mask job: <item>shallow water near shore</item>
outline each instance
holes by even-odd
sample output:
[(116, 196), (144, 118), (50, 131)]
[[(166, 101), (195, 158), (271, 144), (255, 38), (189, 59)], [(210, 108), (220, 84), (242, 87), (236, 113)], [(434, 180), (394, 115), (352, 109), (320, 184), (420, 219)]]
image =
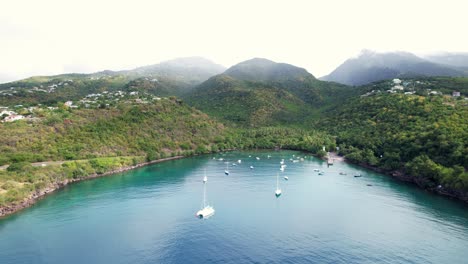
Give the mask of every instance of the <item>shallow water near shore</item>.
[[(53, 193), (30, 208), (0, 220), (0, 263), (263, 263), (267, 262), (288, 263), (466, 263), (468, 259), (468, 205), (429, 193), (414, 186), (396, 181), (386, 176), (342, 162), (327, 167), (326, 162), (300, 152), (288, 151), (259, 151), (255, 152), (233, 152), (195, 157), (161, 163), (115, 175), (77, 183)], [(216, 210), (215, 215), (205, 220), (196, 219), (195, 214), (201, 207), (203, 191), (202, 180), (205, 168), (208, 177), (207, 190), (208, 201)], [(280, 173), (280, 184), (283, 194), (277, 199), (275, 195), (276, 173)], [(284, 172), (279, 171), (281, 158), (285, 158), (287, 166)], [(224, 175), (225, 161), (229, 161), (230, 176)], [(298, 157), (306, 157), (303, 162), (291, 162)], [(315, 169), (323, 170), (325, 175), (318, 175)], [(231, 166), (239, 159), (243, 160), (241, 164)], [(283, 180), (283, 176), (289, 176), (289, 181)], [(352, 177), (360, 172), (361, 178)]]

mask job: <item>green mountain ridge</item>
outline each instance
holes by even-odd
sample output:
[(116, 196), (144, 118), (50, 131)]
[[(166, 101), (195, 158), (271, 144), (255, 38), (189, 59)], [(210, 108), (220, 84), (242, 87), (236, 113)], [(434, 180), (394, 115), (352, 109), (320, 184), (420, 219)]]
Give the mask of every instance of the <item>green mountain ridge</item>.
[(304, 69), (287, 64), (279, 63), (264, 59), (255, 58), (251, 60), (245, 61), (231, 67), (222, 74), (213, 77), (193, 89), (191, 93), (187, 94), (184, 98), (188, 103), (224, 121), (228, 121), (237, 125), (256, 127), (268, 125), (280, 125), (286, 123), (292, 125), (299, 125), (304, 126), (304, 121), (315, 117), (321, 108), (341, 103), (346, 98), (356, 92), (343, 85), (320, 81), (316, 79)]

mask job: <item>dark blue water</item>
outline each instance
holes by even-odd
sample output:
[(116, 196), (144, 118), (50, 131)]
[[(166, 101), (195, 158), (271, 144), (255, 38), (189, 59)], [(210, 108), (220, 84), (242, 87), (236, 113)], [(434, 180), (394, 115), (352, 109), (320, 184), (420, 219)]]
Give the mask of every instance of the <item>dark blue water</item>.
[[(176, 160), (112, 176), (74, 184), (47, 197), (32, 207), (0, 221), (0, 263), (269, 263), (468, 263), (468, 207), (461, 203), (427, 193), (411, 185), (403, 184), (381, 175), (339, 162), (329, 168), (320, 160), (308, 156), (304, 162), (294, 163), (288, 160), (294, 155), (306, 155), (298, 152), (282, 151), (278, 152), (236, 152)], [(204, 168), (208, 176), (207, 194), (210, 202), (216, 210), (216, 215), (206, 220), (196, 219), (195, 214), (200, 208), (203, 194), (202, 181)], [(287, 169), (281, 174), (289, 176), (289, 181), (281, 180), (282, 197), (274, 198), (280, 158), (286, 159)], [(225, 163), (212, 157), (221, 158), (233, 162), (242, 159), (242, 165), (229, 167), (230, 175), (224, 176)], [(313, 171), (317, 168), (324, 170), (324, 176)], [(361, 173), (364, 177), (354, 178), (354, 173)], [(256, 166), (254, 170), (249, 169), (250, 165)], [(341, 170), (348, 175), (340, 175)]]

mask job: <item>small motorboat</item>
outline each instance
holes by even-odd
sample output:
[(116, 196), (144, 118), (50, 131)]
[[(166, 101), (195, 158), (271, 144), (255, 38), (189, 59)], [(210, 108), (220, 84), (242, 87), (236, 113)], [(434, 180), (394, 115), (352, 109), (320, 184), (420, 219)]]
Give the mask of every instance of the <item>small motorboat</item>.
[(289, 179), (288, 176), (284, 176), (284, 180), (288, 180)]
[(254, 169), (254, 167), (252, 166), (250, 166), (250, 169)]
[(357, 178), (359, 177), (363, 177), (362, 176), (361, 174), (357, 174), (353, 176)]

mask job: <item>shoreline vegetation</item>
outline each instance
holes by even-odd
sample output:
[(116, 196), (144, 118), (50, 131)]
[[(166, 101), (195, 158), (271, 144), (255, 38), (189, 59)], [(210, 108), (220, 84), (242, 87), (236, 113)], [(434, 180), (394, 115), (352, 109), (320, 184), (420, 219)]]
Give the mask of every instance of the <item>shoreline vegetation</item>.
[(175, 156), (173, 157), (163, 158), (151, 161), (144, 162), (133, 165), (120, 167), (106, 172), (100, 173), (95, 173), (90, 175), (86, 177), (79, 178), (65, 179), (55, 183), (53, 183), (43, 189), (37, 190), (23, 200), (19, 202), (4, 206), (0, 206), (0, 218), (13, 214), (31, 206), (40, 200), (44, 198), (49, 194), (61, 189), (70, 184), (83, 181), (102, 177), (124, 172), (135, 169), (154, 164), (172, 160), (180, 159), (185, 156)]

